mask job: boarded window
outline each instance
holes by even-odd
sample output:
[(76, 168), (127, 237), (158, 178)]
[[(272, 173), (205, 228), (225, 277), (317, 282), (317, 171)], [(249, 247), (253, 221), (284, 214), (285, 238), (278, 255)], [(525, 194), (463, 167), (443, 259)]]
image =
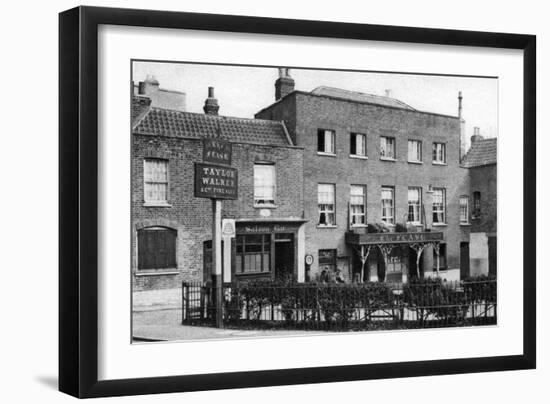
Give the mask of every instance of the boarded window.
[(165, 228), (154, 227), (138, 230), (138, 269), (142, 270), (151, 269), (159, 269), (176, 268), (176, 240), (177, 234), (176, 230)]

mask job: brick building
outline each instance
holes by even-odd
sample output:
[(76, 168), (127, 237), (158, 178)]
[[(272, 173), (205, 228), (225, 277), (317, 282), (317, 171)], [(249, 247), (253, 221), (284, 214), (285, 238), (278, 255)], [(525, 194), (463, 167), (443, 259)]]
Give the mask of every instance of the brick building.
[(304, 238), (303, 223), (303, 169), (302, 148), (294, 146), (288, 135), (284, 123), (268, 120), (222, 117), (217, 115), (219, 107), (212, 90), (205, 104), (205, 114), (191, 113), (152, 107), (149, 97), (133, 96), (132, 173), (132, 253), (133, 291), (179, 288), (182, 280), (197, 280), (210, 279), (210, 262), (212, 209), (210, 200), (194, 198), (194, 163), (202, 160), (202, 138), (218, 137), (232, 142), (232, 166), (238, 169), (238, 199), (224, 201), (222, 213), (225, 222), (236, 228), (236, 237), (227, 240), (223, 264), (224, 279), (272, 278), (279, 276), (303, 273)]
[(406, 281), (410, 276), (431, 276), (438, 274), (445, 279), (457, 279), (469, 273), (469, 248), (470, 234), (469, 211), (469, 170), (460, 164), (464, 138), (460, 95), (458, 117), (420, 111), (396, 99), (321, 86), (310, 92), (296, 91), (287, 69), (282, 69), (275, 85), (276, 102), (255, 114), (258, 119), (284, 121), (294, 144), (304, 147), (304, 198), (306, 254), (313, 256), (313, 262), (307, 269), (307, 279), (317, 279), (337, 273), (347, 279), (362, 277), (366, 280)]
[[(137, 94), (133, 96), (132, 173), (132, 265), (134, 291), (180, 287), (182, 280), (206, 280), (210, 277), (212, 208), (209, 200), (195, 198), (193, 194), (193, 165), (202, 159), (202, 138), (220, 137), (233, 143), (232, 166), (238, 168), (238, 199), (223, 202), (223, 226), (235, 227), (235, 237), (223, 239), (223, 277), (225, 281), (292, 276), (299, 281), (336, 278), (406, 282), (412, 277), (437, 276), (450, 280), (490, 271), (490, 238), (496, 244), (496, 141), (484, 141), (474, 136), (471, 150), (466, 155), (462, 99), (459, 93), (457, 117), (422, 111), (394, 98), (320, 86), (311, 92), (297, 91), (288, 69), (281, 69), (275, 85), (275, 102), (261, 110), (251, 119), (218, 116), (219, 106), (212, 90), (204, 105), (205, 115), (155, 107), (149, 97)], [(494, 143), (494, 157), (490, 162), (484, 160), (486, 145)], [(477, 260), (480, 254), (487, 258), (484, 262)], [(484, 202), (485, 198), (494, 199), (495, 203)], [(480, 247), (485, 239), (487, 248)]]
[(497, 138), (491, 138), (485, 139), (480, 135), (479, 128), (474, 128), (474, 134), (471, 138), (471, 147), (463, 160), (462, 165), (468, 168), (470, 173), (470, 199), (472, 203), (471, 215), (470, 254), (470, 274), (475, 275), (487, 274), (496, 275), (497, 267), (497, 160)]

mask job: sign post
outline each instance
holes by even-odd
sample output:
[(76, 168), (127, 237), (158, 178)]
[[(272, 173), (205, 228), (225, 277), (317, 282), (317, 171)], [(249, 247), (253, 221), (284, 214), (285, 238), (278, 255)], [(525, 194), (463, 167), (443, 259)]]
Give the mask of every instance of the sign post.
[(219, 328), (223, 327), (223, 290), (222, 267), (222, 220), (221, 215), (223, 199), (238, 199), (238, 171), (234, 168), (230, 167), (232, 150), (231, 143), (215, 138), (203, 139), (203, 162), (195, 162), (195, 178), (194, 197), (209, 198), (212, 202), (212, 278), (214, 294), (213, 298), (215, 310), (215, 326)]
[(222, 310), (223, 294), (222, 265), (222, 256), (221, 252), (222, 248), (221, 237), (221, 215), (222, 201), (219, 199), (212, 199), (213, 218), (212, 223), (212, 240), (213, 244), (212, 249), (212, 267), (213, 271), (212, 278), (214, 290), (214, 297), (216, 310), (215, 311), (215, 323), (218, 328), (223, 327), (223, 314)]

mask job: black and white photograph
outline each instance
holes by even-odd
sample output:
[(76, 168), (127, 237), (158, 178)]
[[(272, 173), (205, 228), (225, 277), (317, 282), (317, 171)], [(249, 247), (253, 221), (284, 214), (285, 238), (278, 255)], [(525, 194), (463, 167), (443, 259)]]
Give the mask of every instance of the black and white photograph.
[(131, 269), (131, 337), (133, 343), (320, 335), (338, 332), (407, 332), (411, 330), (498, 326), (497, 199), (498, 77), (449, 75), (438, 72), (419, 73), (320, 69), (313, 66), (260, 66), (132, 59), (131, 64), (131, 133)]

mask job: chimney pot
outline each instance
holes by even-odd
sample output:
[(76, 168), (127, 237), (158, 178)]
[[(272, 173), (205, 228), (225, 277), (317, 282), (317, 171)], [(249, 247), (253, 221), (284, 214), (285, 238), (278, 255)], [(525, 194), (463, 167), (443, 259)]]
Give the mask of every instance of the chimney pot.
[(482, 135), (480, 135), (480, 128), (478, 127), (474, 127), (474, 134), (475, 135), (471, 136), (471, 142), (472, 144), (480, 140), (482, 140), (484, 139)]
[(459, 161), (463, 161), (462, 160), (466, 153), (466, 139), (465, 122), (462, 115), (463, 113), (462, 99), (463, 101), (462, 91), (458, 91), (458, 108), (459, 130)]
[(205, 113), (205, 114), (214, 115), (218, 115), (219, 107), (218, 101), (214, 96), (214, 87), (208, 87), (208, 97), (205, 101), (205, 103), (203, 109)]
[(279, 76), (275, 83), (275, 97), (276, 101), (284, 97), (294, 91), (295, 83), (293, 79), (290, 75), (290, 68), (279, 68)]

